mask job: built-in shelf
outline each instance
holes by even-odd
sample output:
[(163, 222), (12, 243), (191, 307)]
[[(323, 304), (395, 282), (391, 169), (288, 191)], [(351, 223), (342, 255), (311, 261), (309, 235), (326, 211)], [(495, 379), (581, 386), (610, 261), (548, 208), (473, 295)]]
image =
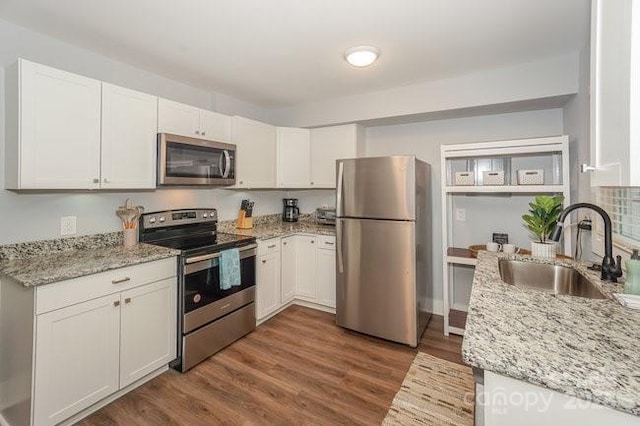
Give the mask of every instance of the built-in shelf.
[[(441, 146), (441, 181), (444, 187), (442, 196), (443, 276), (444, 334), (463, 334), (466, 321), (466, 313), (460, 308), (470, 301), (459, 300), (468, 296), (469, 268), (476, 268), (477, 260), (467, 248), (453, 247), (476, 243), (468, 238), (469, 224), (461, 224), (465, 219), (454, 220), (454, 211), (459, 204), (464, 206), (462, 214), (466, 216), (464, 209), (478, 207), (478, 211), (486, 213), (493, 202), (486, 197), (493, 196), (510, 199), (495, 203), (502, 205), (510, 204), (506, 210), (496, 206), (502, 214), (521, 215), (520, 209), (514, 211), (513, 206), (539, 194), (563, 194), (565, 206), (570, 203), (569, 146), (568, 135), (541, 138), (446, 145)], [(571, 233), (566, 232), (564, 236), (565, 255), (571, 252)], [(521, 171), (535, 171), (536, 180), (519, 179)], [(541, 183), (536, 185), (516, 184), (527, 182)], [(491, 180), (488, 173), (492, 173), (497, 176)], [(469, 185), (454, 185), (457, 181)], [(490, 185), (490, 183), (505, 183), (505, 185)]]
[(447, 251), (447, 257), (446, 259), (448, 263), (475, 266), (477, 263), (477, 259), (472, 254), (470, 250), (465, 248), (461, 248), (449, 247)]
[(547, 193), (562, 193), (565, 188), (565, 185), (499, 185), (501, 186), (493, 185), (488, 185), (482, 186), (479, 185), (475, 186), (448, 186), (445, 188), (445, 192), (450, 193), (530, 193), (534, 194)]

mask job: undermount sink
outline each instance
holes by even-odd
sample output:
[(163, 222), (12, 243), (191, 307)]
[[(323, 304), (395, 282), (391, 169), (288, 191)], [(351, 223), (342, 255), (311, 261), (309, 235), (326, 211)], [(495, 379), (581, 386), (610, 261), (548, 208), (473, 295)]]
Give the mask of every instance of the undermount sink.
[(572, 268), (558, 265), (503, 259), (499, 261), (499, 269), (501, 278), (506, 284), (525, 286), (536, 289), (562, 295), (568, 295), (596, 299), (605, 299), (606, 297), (597, 289), (595, 285), (579, 272)]

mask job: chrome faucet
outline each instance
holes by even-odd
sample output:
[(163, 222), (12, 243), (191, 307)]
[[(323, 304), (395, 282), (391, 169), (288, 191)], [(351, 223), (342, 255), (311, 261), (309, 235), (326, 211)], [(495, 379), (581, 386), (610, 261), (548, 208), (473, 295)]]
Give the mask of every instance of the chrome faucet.
[(588, 208), (595, 211), (603, 218), (604, 224), (605, 252), (602, 262), (601, 271), (601, 280), (612, 282), (617, 282), (617, 278), (622, 276), (621, 261), (621, 256), (617, 256), (617, 262), (613, 260), (612, 239), (612, 227), (611, 220), (607, 212), (600, 207), (589, 203), (577, 203), (569, 206), (562, 211), (557, 221), (556, 225), (548, 239), (559, 242), (562, 231), (564, 221), (568, 214), (574, 210), (581, 208)]

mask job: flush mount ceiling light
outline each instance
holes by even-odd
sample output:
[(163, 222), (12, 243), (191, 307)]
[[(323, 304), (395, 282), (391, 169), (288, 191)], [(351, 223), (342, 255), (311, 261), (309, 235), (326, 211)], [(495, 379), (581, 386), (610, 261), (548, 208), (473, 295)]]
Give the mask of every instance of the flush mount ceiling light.
[(345, 50), (344, 55), (344, 59), (352, 65), (356, 67), (365, 67), (370, 65), (375, 62), (379, 55), (379, 51), (376, 47), (370, 46), (357, 46)]

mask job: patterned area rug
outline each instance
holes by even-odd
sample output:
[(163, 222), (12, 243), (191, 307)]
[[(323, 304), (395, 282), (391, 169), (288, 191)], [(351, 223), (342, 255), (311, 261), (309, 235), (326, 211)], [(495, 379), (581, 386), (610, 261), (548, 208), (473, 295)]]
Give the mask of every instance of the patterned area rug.
[(387, 425), (407, 425), (460, 426), (465, 425), (474, 426), (474, 407), (473, 402), (474, 382), (471, 368), (440, 359), (424, 353), (419, 352), (416, 356), (382, 424)]

